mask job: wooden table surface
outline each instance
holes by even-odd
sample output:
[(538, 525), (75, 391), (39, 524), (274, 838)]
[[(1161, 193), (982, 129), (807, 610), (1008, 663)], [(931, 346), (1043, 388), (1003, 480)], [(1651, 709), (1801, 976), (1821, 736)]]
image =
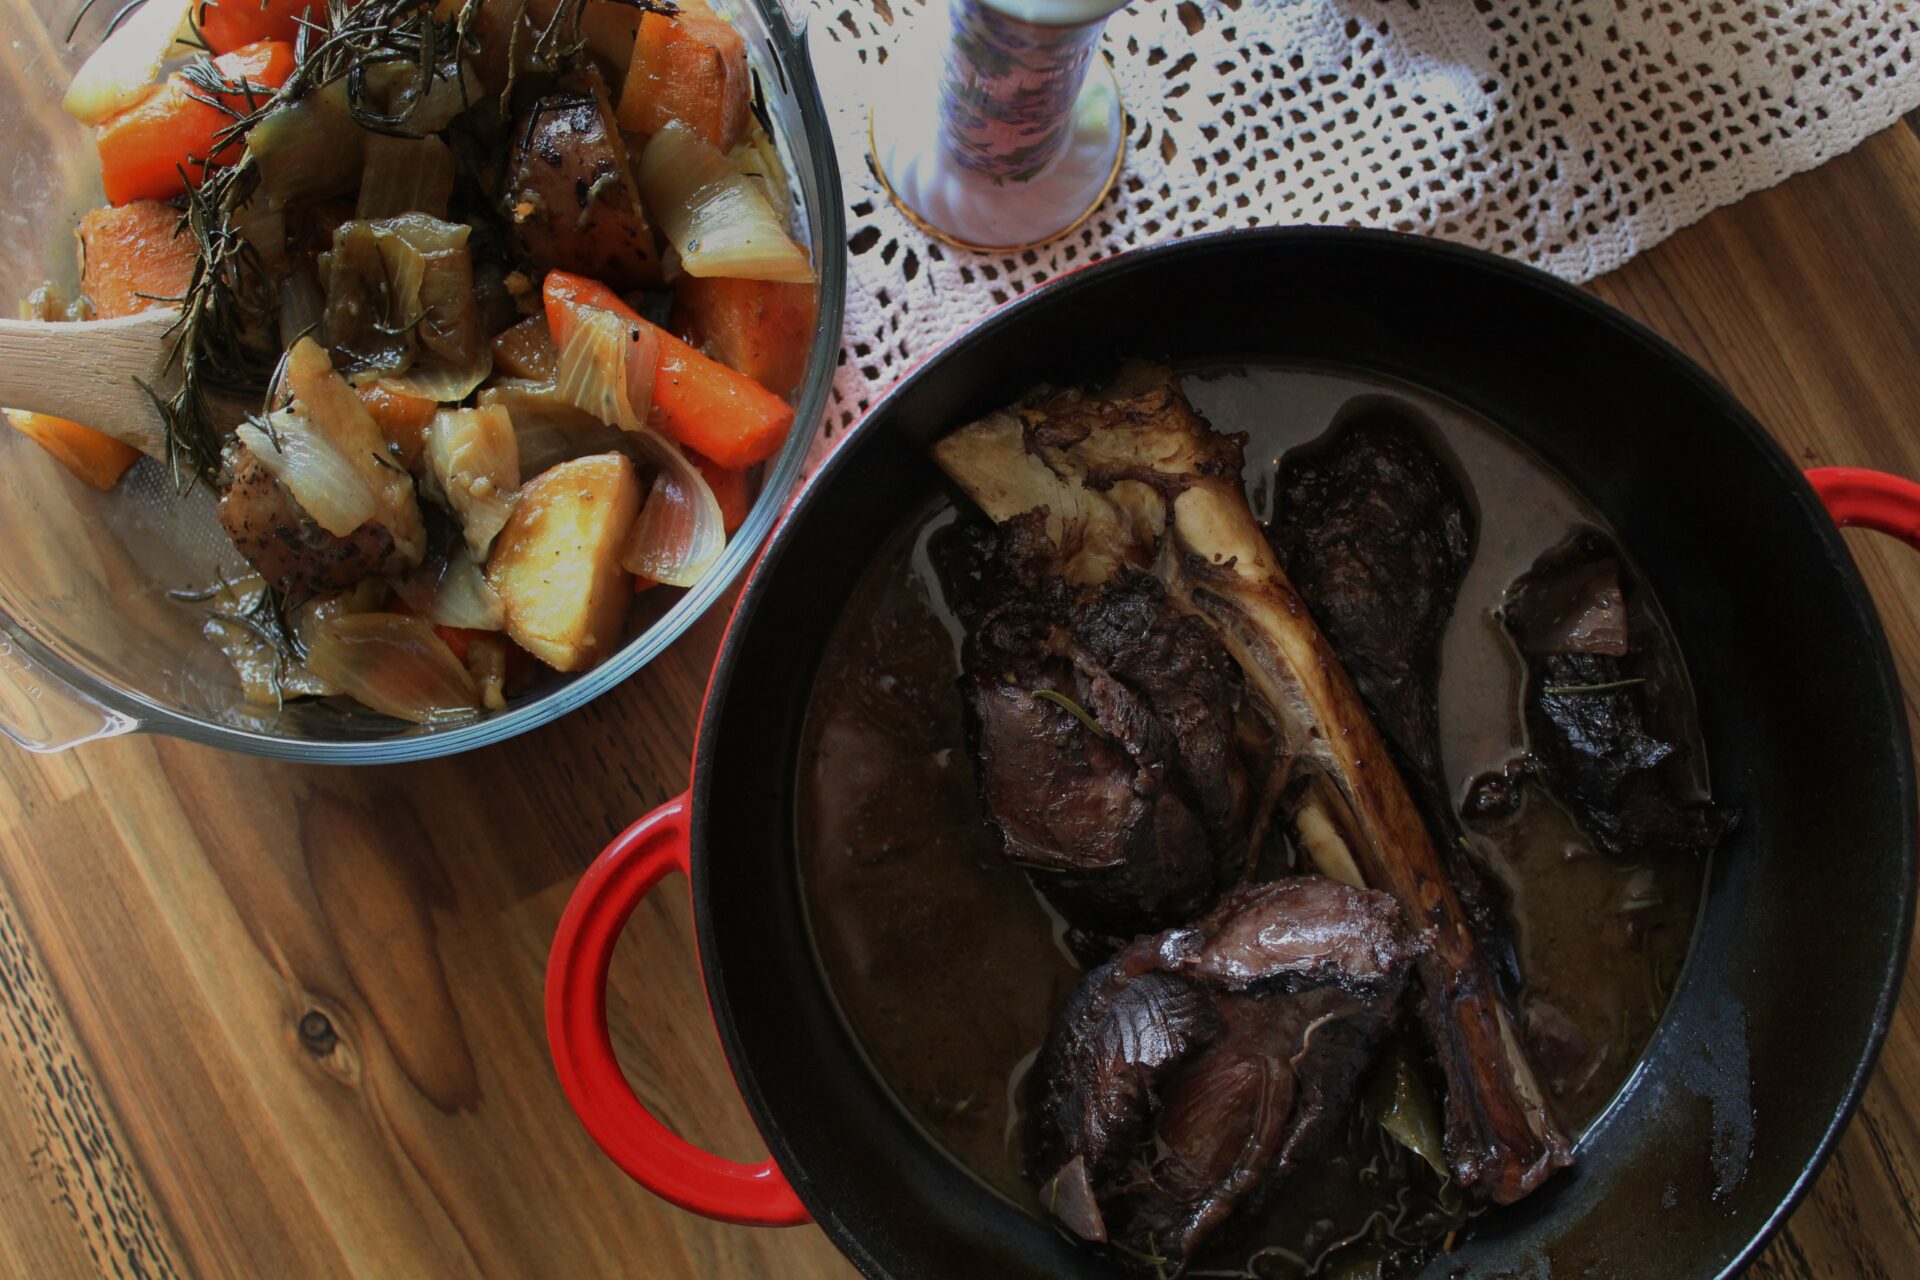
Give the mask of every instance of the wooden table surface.
[[(165, 739), (135, 736), (48, 758), (0, 751), (0, 1276), (762, 1277), (807, 1280), (853, 1274), (816, 1229), (761, 1231), (712, 1224), (655, 1201), (604, 1160), (572, 1118), (545, 1056), (541, 1001), (544, 951), (570, 889), (594, 852), (627, 822), (684, 786), (696, 711), (724, 608), (626, 685), (562, 723), (473, 756), (409, 766), (341, 771), (262, 762)], [(1741, 396), (1795, 458), (1920, 474), (1920, 131), (1901, 124), (1821, 169), (1717, 213), (1593, 287), (1680, 345)], [(1920, 984), (1909, 985), (1865, 1101), (1814, 1191), (1753, 1271), (1760, 1277), (1902, 1277), (1920, 1274)], [(727, 1076), (697, 982), (684, 894), (657, 893), (634, 918), (615, 966), (613, 1024), (634, 1086), (681, 1132), (740, 1158), (760, 1149)], [(1920, 558), (1872, 535), (1848, 534), (1884, 617), (1907, 689), (1920, 691)]]

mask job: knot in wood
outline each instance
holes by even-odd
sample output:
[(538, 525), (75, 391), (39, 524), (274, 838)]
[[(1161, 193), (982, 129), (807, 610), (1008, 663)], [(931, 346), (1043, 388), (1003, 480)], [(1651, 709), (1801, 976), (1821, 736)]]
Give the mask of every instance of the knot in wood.
[(317, 1010), (310, 1010), (301, 1016), (297, 1029), (301, 1044), (309, 1052), (318, 1057), (331, 1055), (338, 1043), (338, 1035), (327, 1015)]

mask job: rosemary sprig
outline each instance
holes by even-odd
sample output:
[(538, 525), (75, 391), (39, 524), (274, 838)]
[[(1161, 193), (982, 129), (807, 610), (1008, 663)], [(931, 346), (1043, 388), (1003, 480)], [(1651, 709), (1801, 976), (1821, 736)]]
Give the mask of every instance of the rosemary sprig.
[(1552, 696), (1581, 695), (1610, 692), (1646, 683), (1646, 677), (1634, 677), (1608, 682), (1584, 685), (1549, 685), (1542, 688), (1543, 695)]
[(258, 170), (248, 157), (235, 167), (208, 170), (199, 185), (190, 184), (180, 230), (196, 244), (194, 268), (173, 333), (168, 365), (179, 369), (179, 386), (164, 401), (148, 387), (163, 420), (170, 471), (176, 488), (183, 491), (199, 480), (217, 480), (224, 430), (215, 420), (209, 392), (262, 393), (280, 353), (275, 337), (275, 292), (255, 250), (239, 231), (234, 216), (258, 187)]
[(215, 583), (206, 587), (171, 590), (165, 594), (174, 601), (205, 605), (207, 617), (218, 624), (235, 626), (269, 649), (275, 660), (269, 680), (277, 706), (283, 705), (283, 687), (292, 667), (304, 662), (306, 652), (290, 614), (304, 603), (262, 581), (249, 602), (245, 593), (255, 588), (230, 581), (224, 574), (216, 570)]
[(1090, 732), (1103, 741), (1109, 740), (1110, 736), (1087, 710), (1071, 697), (1052, 689), (1041, 688), (1029, 691), (1032, 697), (1045, 700), (1059, 706), (1080, 721)]

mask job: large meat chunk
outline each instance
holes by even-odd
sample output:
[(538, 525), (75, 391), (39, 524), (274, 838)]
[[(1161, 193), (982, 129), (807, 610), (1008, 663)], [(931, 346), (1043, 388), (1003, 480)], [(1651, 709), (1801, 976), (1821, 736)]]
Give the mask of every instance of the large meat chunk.
[(1497, 814), (1510, 800), (1512, 779), (1532, 773), (1568, 809), (1600, 849), (1619, 857), (1712, 850), (1731, 826), (1732, 816), (1701, 797), (1687, 749), (1662, 695), (1684, 679), (1664, 632), (1633, 603), (1617, 549), (1599, 532), (1587, 529), (1543, 556), (1509, 588), (1500, 616), (1528, 668), (1524, 702), (1529, 756), (1504, 777), (1476, 780), (1472, 803), (1480, 813)]
[(1474, 553), (1477, 521), (1461, 480), (1416, 425), (1390, 407), (1375, 405), (1340, 423), (1319, 443), (1287, 455), (1279, 474), (1276, 508), (1267, 532), (1290, 581), (1306, 603), (1397, 759), (1476, 930), (1510, 992), (1518, 987), (1519, 973), (1498, 895), (1463, 851), (1458, 816), (1447, 788), (1440, 751), (1438, 705), (1440, 644)]
[(1451, 808), (1442, 792), (1437, 703), (1439, 643), (1473, 554), (1475, 519), (1460, 485), (1434, 450), (1402, 416), (1377, 408), (1340, 425), (1324, 444), (1288, 456), (1280, 472), (1276, 506), (1269, 533), (1290, 581), (1302, 597), (1406, 770), (1406, 783), (1432, 812)]
[(634, 184), (629, 155), (597, 74), (537, 99), (519, 118), (504, 200), (522, 249), (540, 275), (557, 268), (596, 279), (620, 291), (659, 283), (659, 261), (653, 235)]
[(1376, 1040), (1388, 1023), (1418, 943), (1407, 940), (1392, 898), (1318, 877), (1239, 887), (1193, 925), (1136, 941), (1085, 978), (1057, 1020), (1033, 1073), (1029, 1170), (1055, 1215), (1081, 1238), (1118, 1245), (1123, 1257), (1176, 1275), (1212, 1234), (1242, 1209), (1255, 1208), (1339, 1125)]
[(1058, 578), (1031, 571), (1017, 530), (986, 549), (979, 591), (993, 601), (983, 609), (969, 601), (963, 684), (972, 719), (983, 801), (1009, 859), (1034, 870), (1036, 883), (1079, 933), (1088, 950), (1102, 955), (1132, 935), (1193, 917), (1245, 867), (1249, 809), (1247, 777), (1234, 738), (1242, 684), (1238, 670), (1204, 624), (1175, 610), (1151, 575), (1129, 572), (1094, 590), (1076, 590)]
[(337, 536), (318, 526), (246, 446), (234, 441), (227, 451), (227, 477), (221, 488), (217, 516), (236, 547), (273, 589), (301, 599), (332, 590), (346, 588), (374, 574), (403, 571), (409, 563), (397, 552), (392, 534), (382, 524), (370, 519), (345, 536)]
[(1177, 608), (1204, 621), (1242, 670), (1250, 702), (1265, 715), (1273, 743), (1261, 792), (1282, 769), (1297, 782), (1287, 793), (1315, 864), (1327, 875), (1392, 894), (1411, 927), (1433, 928), (1433, 943), (1418, 963), (1420, 1011), (1446, 1079), (1447, 1152), (1453, 1176), (1463, 1188), (1503, 1204), (1518, 1199), (1571, 1159), (1570, 1145), (1551, 1117), (1455, 888), (1382, 736), (1251, 514), (1241, 482), (1241, 441), (1214, 433), (1192, 408), (1167, 369), (1136, 365), (1102, 392), (1039, 389), (1010, 408), (955, 431), (935, 445), (936, 461), (995, 522), (1026, 516), (1048, 549), (1052, 574), (1073, 585), (1096, 588), (1130, 570), (1153, 574)]

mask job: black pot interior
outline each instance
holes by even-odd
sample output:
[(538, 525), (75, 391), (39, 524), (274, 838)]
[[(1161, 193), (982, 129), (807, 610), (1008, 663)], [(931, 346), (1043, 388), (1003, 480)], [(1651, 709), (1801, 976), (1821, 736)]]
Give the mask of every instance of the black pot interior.
[(1574, 290), (1498, 259), (1430, 242), (1366, 233), (1304, 229), (1217, 235), (1125, 257), (1052, 284), (980, 325), (892, 392), (814, 483), (756, 573), (731, 630), (703, 725), (695, 790), (695, 888), (702, 956), (719, 1027), (745, 1097), (776, 1158), (820, 1223), (867, 1274), (924, 1277), (1110, 1276), (1114, 1270), (986, 1191), (924, 1139), (871, 1074), (829, 999), (808, 939), (793, 849), (795, 760), (812, 671), (868, 555), (938, 481), (927, 442), (1039, 382), (1099, 377), (1124, 355), (1326, 361), (1386, 373), (1449, 396), (1500, 425), (1558, 469), (1613, 523), (1664, 603), (1694, 679), (1718, 798), (1742, 811), (1741, 825), (1716, 857), (1693, 954), (1640, 1072), (1580, 1147), (1579, 1166), (1516, 1208), (1488, 1215), (1430, 1275), (1708, 1277), (1737, 1268), (1794, 1200), (1844, 1120), (1882, 1037), (1906, 950), (1913, 884), (1913, 776), (1900, 700), (1880, 628), (1843, 545), (1788, 461), (1724, 392), (1659, 340)]

